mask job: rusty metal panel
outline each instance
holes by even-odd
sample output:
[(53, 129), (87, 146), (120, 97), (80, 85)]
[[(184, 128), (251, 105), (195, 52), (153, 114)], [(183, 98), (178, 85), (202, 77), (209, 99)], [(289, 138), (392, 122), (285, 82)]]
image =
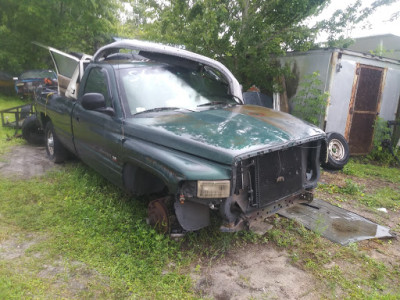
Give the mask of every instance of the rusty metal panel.
[(351, 154), (358, 154), (365, 153), (369, 152), (372, 145), (372, 141), (373, 133), (374, 132), (373, 127), (376, 117), (376, 113), (369, 114), (361, 113), (353, 113), (353, 119), (349, 136), (349, 146)]
[(396, 237), (390, 232), (390, 228), (379, 225), (352, 212), (332, 205), (324, 201), (315, 198), (311, 203), (307, 204), (297, 205), (290, 208), (279, 211), (279, 214), (287, 218), (296, 220), (309, 229), (319, 233), (326, 238), (332, 241), (343, 245), (368, 239), (381, 238), (391, 238)]
[(384, 69), (366, 65), (357, 64), (352, 93), (349, 108), (348, 119), (347, 117), (345, 136), (349, 143), (351, 154), (365, 154), (371, 151), (373, 135), (373, 127), (379, 108), (382, 90), (382, 84), (384, 76)]
[(365, 111), (376, 112), (378, 103), (380, 90), (381, 80), (383, 69), (377, 69), (369, 67), (365, 67), (361, 66), (359, 70), (360, 70), (360, 75), (355, 102), (354, 109), (356, 111)]

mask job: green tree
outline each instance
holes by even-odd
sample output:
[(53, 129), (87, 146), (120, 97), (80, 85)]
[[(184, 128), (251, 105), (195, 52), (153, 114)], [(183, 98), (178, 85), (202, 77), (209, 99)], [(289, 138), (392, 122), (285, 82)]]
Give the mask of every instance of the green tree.
[(390, 5), (400, 0), (377, 0), (371, 3), (371, 5), (363, 8), (361, 0), (358, 0), (353, 4), (335, 11), (329, 19), (323, 20), (317, 23), (314, 27), (320, 31), (324, 31), (328, 33), (328, 37), (325, 46), (330, 47), (336, 47), (347, 48), (354, 41), (350, 38), (346, 37), (346, 32), (353, 30), (357, 26), (363, 26), (361, 25), (379, 6)]
[(137, 31), (136, 35), (143, 38), (183, 46), (190, 50), (209, 56), (222, 62), (230, 68), (247, 90), (253, 83), (260, 87), (263, 91), (272, 90), (275, 85), (274, 79), (278, 78), (284, 72), (276, 62), (275, 57), (294, 50), (305, 51), (317, 47), (315, 40), (319, 32), (328, 31), (331, 42), (339, 40), (341, 44), (348, 43), (341, 34), (347, 27), (362, 21), (378, 6), (390, 3), (397, 0), (378, 0), (369, 8), (360, 11), (360, 2), (338, 11), (328, 20), (324, 20), (311, 27), (307, 25), (305, 21), (312, 16), (318, 15), (329, 2), (329, 0), (195, 0), (188, 1), (182, 0), (142, 0), (146, 7), (147, 18), (153, 21), (142, 25), (141, 32)]
[[(116, 0), (19, 0), (0, 0), (0, 69), (16, 74), (26, 69), (44, 66), (48, 55), (30, 43), (35, 40), (65, 50), (72, 50), (92, 53), (101, 45), (109, 41), (111, 36), (116, 33), (117, 18), (120, 7)], [(46, 67), (52, 67), (51, 61), (47, 61)]]
[(267, 81), (266, 73), (271, 78), (277, 77), (280, 72), (271, 54), (282, 55), (289, 49), (307, 50), (313, 42), (308, 36), (312, 35), (312, 30), (300, 24), (305, 18), (320, 10), (326, 1), (320, 0), (285, 1), (215, 0), (201, 0), (195, 1), (173, 0), (170, 1), (146, 1), (152, 7), (156, 21), (147, 27), (146, 36), (150, 38), (177, 45), (183, 45), (188, 49), (215, 58), (229, 67), (240, 80), (246, 89), (253, 83), (263, 88), (271, 89), (273, 85), (273, 80)]

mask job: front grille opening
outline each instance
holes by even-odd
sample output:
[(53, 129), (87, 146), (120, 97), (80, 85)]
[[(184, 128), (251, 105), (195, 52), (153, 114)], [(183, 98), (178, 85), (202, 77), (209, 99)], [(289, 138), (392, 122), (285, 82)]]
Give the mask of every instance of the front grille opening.
[(262, 207), (275, 202), (278, 200), (302, 190), (306, 165), (303, 162), (305, 158), (301, 147), (293, 147), (288, 149), (273, 152), (259, 156), (255, 158), (255, 165), (249, 168), (251, 181), (255, 196), (252, 203), (249, 203), (253, 206)]
[(302, 146), (305, 158), (305, 163), (306, 167), (305, 174), (305, 180), (309, 183), (315, 181), (319, 175), (318, 173), (319, 167), (319, 153), (321, 145), (319, 141), (315, 142), (308, 143), (303, 146)]

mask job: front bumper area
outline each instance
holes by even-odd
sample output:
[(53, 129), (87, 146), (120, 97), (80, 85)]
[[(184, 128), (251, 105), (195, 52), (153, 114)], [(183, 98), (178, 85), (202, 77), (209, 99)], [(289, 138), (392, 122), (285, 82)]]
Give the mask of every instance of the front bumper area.
[(226, 199), (224, 203), (220, 206), (221, 210), (220, 211), (225, 221), (220, 227), (221, 232), (236, 232), (242, 230), (249, 229), (252, 222), (258, 221), (262, 221), (266, 218), (273, 215), (282, 209), (290, 207), (297, 204), (304, 203), (310, 203), (313, 199), (313, 193), (310, 191), (305, 191), (305, 192), (295, 196), (290, 196), (286, 198), (280, 200), (272, 204), (268, 205), (264, 207), (250, 212), (241, 214), (233, 220), (232, 219), (231, 208), (233, 203), (231, 198)]

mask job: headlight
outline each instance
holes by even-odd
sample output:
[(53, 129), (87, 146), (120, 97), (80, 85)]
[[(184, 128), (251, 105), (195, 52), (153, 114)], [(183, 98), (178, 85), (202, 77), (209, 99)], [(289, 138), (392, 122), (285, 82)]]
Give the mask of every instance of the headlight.
[(220, 181), (198, 181), (197, 186), (197, 197), (200, 198), (225, 198), (229, 197), (230, 193), (230, 181), (228, 180), (224, 180)]

